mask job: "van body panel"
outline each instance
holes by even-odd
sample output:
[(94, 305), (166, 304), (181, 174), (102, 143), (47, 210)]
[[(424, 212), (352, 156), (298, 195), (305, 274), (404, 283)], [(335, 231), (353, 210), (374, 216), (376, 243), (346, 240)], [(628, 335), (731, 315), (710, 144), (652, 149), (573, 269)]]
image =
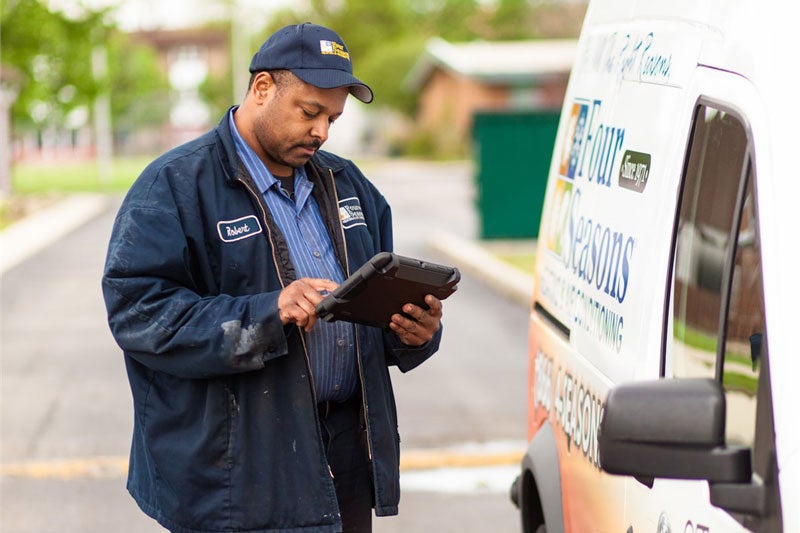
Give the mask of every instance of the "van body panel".
[[(533, 441), (541, 427), (552, 429), (557, 455), (564, 531), (624, 531), (629, 530), (734, 531), (764, 528), (800, 531), (800, 439), (796, 413), (800, 402), (800, 356), (795, 356), (796, 309), (800, 300), (798, 234), (800, 214), (799, 138), (800, 119), (797, 26), (782, 3), (739, 0), (672, 1), (591, 0), (565, 98), (551, 162), (540, 227), (529, 330), (528, 437)], [(709, 482), (673, 479), (642, 480), (604, 473), (596, 446), (606, 398), (612, 388), (631, 381), (682, 378), (674, 363), (679, 354), (673, 337), (682, 326), (673, 319), (674, 281), (684, 266), (673, 264), (679, 242), (678, 214), (689, 193), (682, 190), (696, 112), (703, 105), (736, 119), (747, 133), (746, 148), (757, 223), (765, 332), (768, 339), (767, 392), (757, 398), (771, 415), (777, 482), (753, 478), (778, 490), (778, 518), (752, 518), (711, 505)], [(727, 427), (732, 432), (756, 399), (733, 393), (727, 397)], [(731, 259), (718, 256), (716, 268), (729, 268)]]

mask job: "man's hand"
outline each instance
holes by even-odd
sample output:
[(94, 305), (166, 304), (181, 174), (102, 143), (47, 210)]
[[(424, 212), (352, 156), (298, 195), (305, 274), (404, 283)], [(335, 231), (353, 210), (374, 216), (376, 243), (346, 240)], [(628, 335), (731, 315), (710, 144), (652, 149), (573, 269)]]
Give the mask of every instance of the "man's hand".
[(338, 285), (330, 279), (302, 278), (293, 282), (282, 290), (278, 298), (278, 304), (279, 316), (283, 325), (293, 323), (303, 328), (307, 332), (313, 328), (317, 318), (315, 307), (324, 297), (321, 293), (325, 291), (333, 291)]
[(393, 314), (389, 326), (398, 336), (404, 344), (412, 346), (420, 346), (431, 340), (439, 328), (442, 315), (442, 304), (439, 299), (430, 294), (425, 297), (425, 302), (429, 308), (426, 310), (416, 305), (410, 304), (403, 305), (403, 311), (407, 316), (400, 314)]

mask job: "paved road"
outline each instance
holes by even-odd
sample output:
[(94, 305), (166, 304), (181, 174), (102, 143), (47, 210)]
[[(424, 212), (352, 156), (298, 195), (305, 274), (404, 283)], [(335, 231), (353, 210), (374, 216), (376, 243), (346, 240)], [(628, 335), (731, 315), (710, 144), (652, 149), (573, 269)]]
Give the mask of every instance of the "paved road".
[[(103, 258), (116, 205), (112, 200), (107, 210), (3, 274), (0, 316), (0, 465), (0, 530), (17, 533), (58, 531), (144, 533), (163, 530), (142, 514), (123, 489), (132, 413), (122, 359), (107, 329), (99, 284)], [(459, 455), (448, 451), (453, 446), (477, 445), (490, 466), (496, 464), (503, 450), (519, 451), (525, 436), (526, 308), (494, 292), (455, 257), (444, 255), (430, 242), (433, 227), (467, 239), (476, 235), (470, 169), (460, 166), (396, 165), (367, 169), (392, 204), (395, 215), (397, 252), (457, 264), (466, 273), (458, 291), (445, 305), (445, 339), (438, 356), (408, 375), (395, 375), (404, 455), (434, 466)], [(400, 517), (376, 520), (376, 533), (440, 531), (516, 531), (518, 520), (507, 495), (508, 467), (485, 470), (403, 471), (404, 489)], [(424, 462), (425, 450), (435, 452)]]

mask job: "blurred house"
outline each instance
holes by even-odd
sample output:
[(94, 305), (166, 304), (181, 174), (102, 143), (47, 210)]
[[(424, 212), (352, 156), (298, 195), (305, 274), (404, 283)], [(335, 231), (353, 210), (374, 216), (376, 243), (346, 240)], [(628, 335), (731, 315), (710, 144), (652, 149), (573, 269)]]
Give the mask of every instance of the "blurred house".
[[(239, 50), (239, 57), (234, 57), (231, 48), (231, 41), (228, 29), (193, 28), (195, 29), (161, 30), (131, 34), (136, 41), (155, 48), (161, 58), (164, 71), (170, 81), (171, 93), (168, 119), (158, 132), (136, 132), (133, 146), (128, 146), (130, 152), (159, 152), (188, 140), (216, 125), (221, 117), (220, 110), (211, 111), (201, 98), (199, 87), (208, 78), (213, 79), (243, 77), (243, 83), (249, 79), (248, 66), (253, 50)], [(364, 108), (358, 101), (349, 101), (347, 111), (336, 124), (335, 132), (326, 144), (326, 148), (350, 157), (360, 154), (366, 149), (369, 122)], [(229, 105), (238, 104), (245, 95), (233, 94)]]
[(231, 68), (230, 34), (226, 28), (192, 28), (186, 29), (145, 31), (131, 33), (130, 37), (134, 42), (153, 48), (158, 53), (163, 71), (170, 83), (168, 115), (158, 131), (136, 131), (126, 142), (127, 146), (121, 147), (126, 152), (159, 152), (195, 137), (217, 123), (220, 117), (212, 114), (200, 93), (200, 88), (207, 78), (218, 79), (230, 76)]
[(577, 50), (577, 40), (539, 40), (523, 41), (450, 43), (436, 37), (429, 41), (424, 52), (405, 79), (406, 87), (419, 93), (417, 123), (420, 132), (431, 136), (439, 150), (452, 153), (462, 152), (468, 147), (475, 113), (496, 110), (558, 110), (562, 103), (570, 72)]
[[(156, 50), (163, 74), (169, 79), (169, 93), (166, 98), (142, 99), (133, 113), (152, 113), (163, 114), (161, 125), (150, 127), (131, 127), (125, 124), (112, 123), (111, 117), (106, 115), (104, 125), (109, 144), (113, 142), (113, 153), (123, 155), (154, 154), (174, 146), (206, 130), (220, 118), (212, 115), (200, 94), (200, 87), (208, 76), (225, 77), (230, 74), (230, 38), (227, 29), (200, 29), (158, 30), (129, 33), (130, 38), (136, 43)], [(92, 122), (89, 108), (79, 108), (68, 116), (63, 125), (45, 127), (40, 132), (16, 136), (13, 160), (54, 161), (95, 158), (100, 156), (100, 145), (104, 135), (99, 132), (97, 121)], [(101, 57), (103, 62), (108, 61), (104, 53)], [(107, 96), (113, 100), (113, 93)]]

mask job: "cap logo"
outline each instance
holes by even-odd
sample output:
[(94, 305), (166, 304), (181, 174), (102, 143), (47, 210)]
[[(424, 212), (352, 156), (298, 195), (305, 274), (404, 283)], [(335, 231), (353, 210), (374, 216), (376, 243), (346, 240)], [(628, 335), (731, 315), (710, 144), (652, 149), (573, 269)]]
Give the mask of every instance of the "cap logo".
[(335, 55), (343, 58), (349, 60), (350, 58), (349, 53), (345, 49), (343, 45), (339, 43), (327, 40), (320, 40), (320, 50), (323, 55)]

